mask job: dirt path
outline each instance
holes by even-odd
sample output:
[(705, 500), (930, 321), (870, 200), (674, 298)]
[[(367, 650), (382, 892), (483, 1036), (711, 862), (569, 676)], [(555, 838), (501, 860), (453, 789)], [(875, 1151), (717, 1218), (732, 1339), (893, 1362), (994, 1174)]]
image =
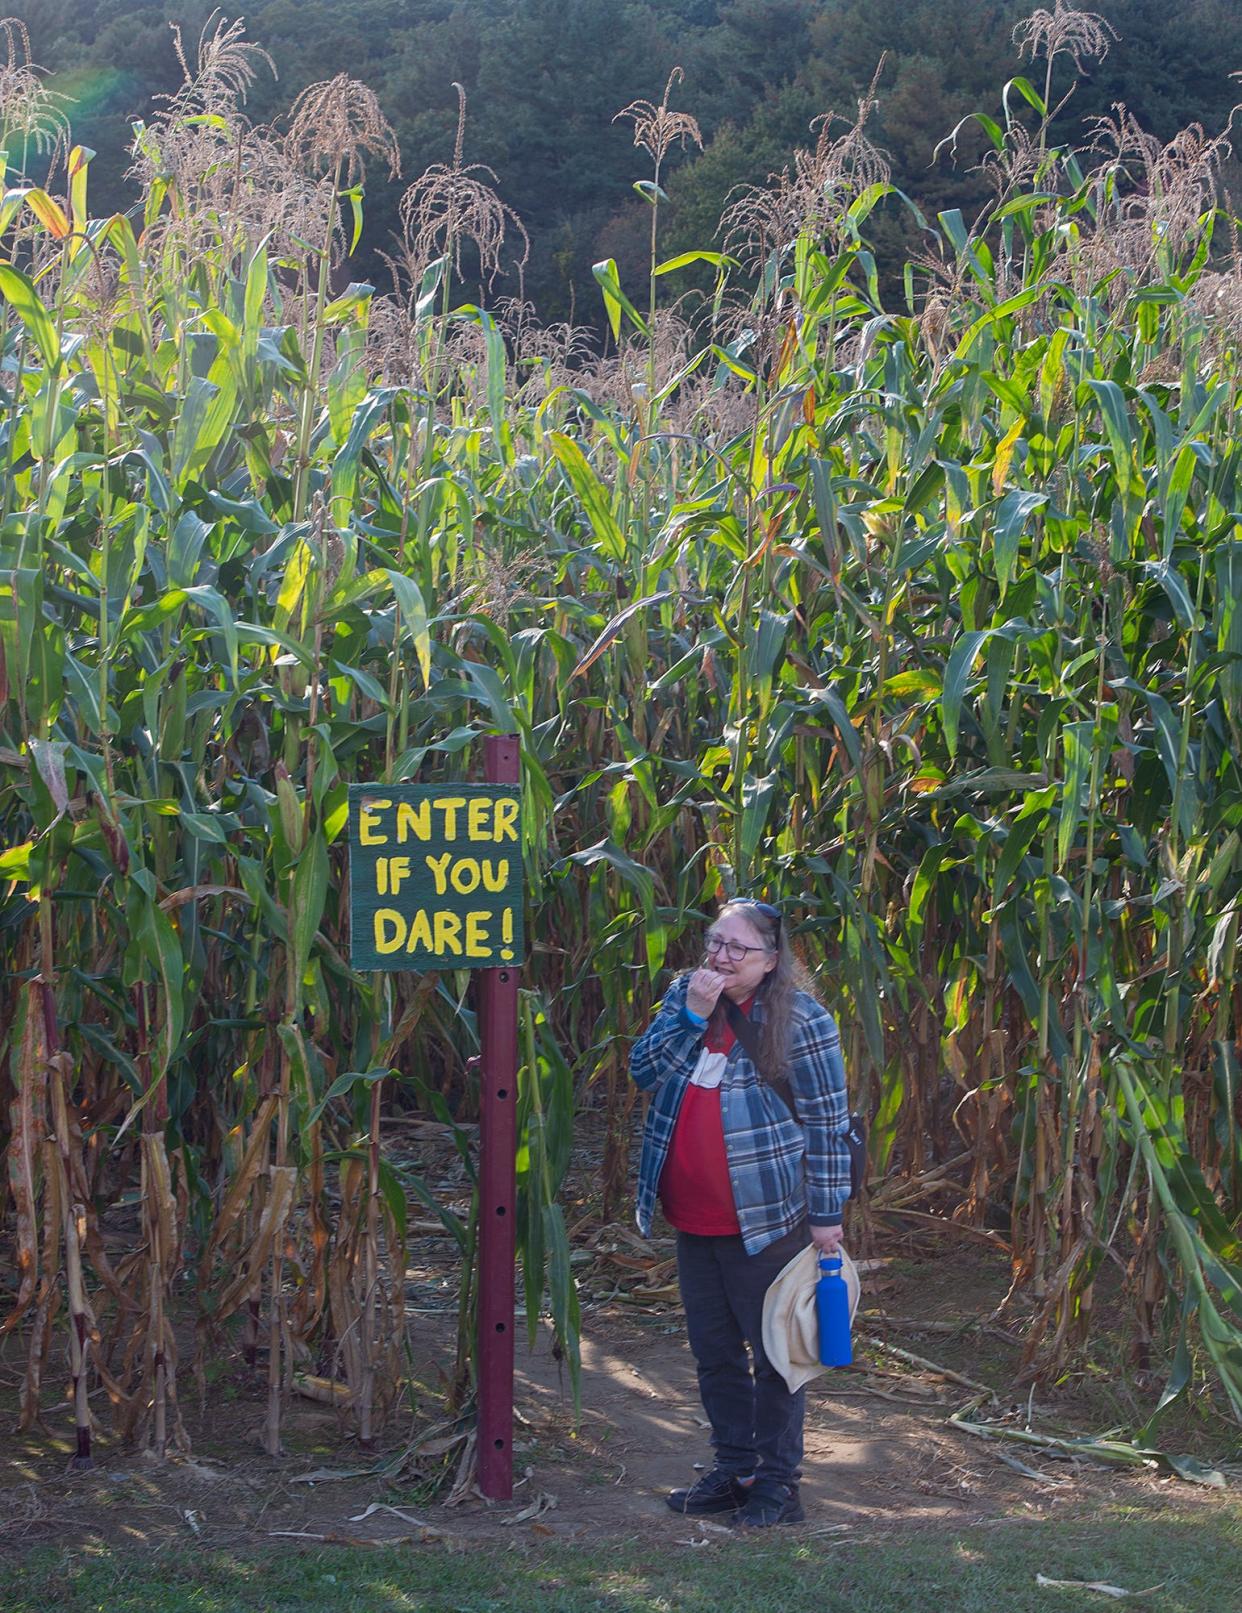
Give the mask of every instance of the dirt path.
[[(86, 1474), (63, 1473), (71, 1429), (63, 1411), (48, 1419), (58, 1450), (45, 1438), (0, 1438), (0, 1552), (97, 1540), (169, 1548), (275, 1549), (277, 1542), (421, 1540), (432, 1542), (635, 1539), (704, 1544), (722, 1524), (678, 1518), (662, 1502), (666, 1491), (693, 1478), (693, 1464), (711, 1459), (680, 1315), (671, 1301), (642, 1310), (618, 1300), (589, 1304), (584, 1321), (581, 1418), (576, 1427), (567, 1376), (543, 1335), (532, 1354), (519, 1341), (515, 1470), (519, 1482), (511, 1503), (488, 1504), (471, 1492), (452, 1507), (434, 1497), (428, 1475), (455, 1461), (462, 1447), (425, 1446), (396, 1477), (376, 1472), (377, 1459), (351, 1449), (335, 1411), (295, 1398), (286, 1419), (287, 1457), (273, 1461), (256, 1448), (263, 1405), (259, 1377), (238, 1373), (216, 1385), (206, 1419), (187, 1413), (195, 1458), (160, 1463), (102, 1443), (97, 1467)], [(1027, 1475), (1005, 1462), (1006, 1451), (956, 1431), (946, 1421), (970, 1391), (863, 1347), (857, 1367), (817, 1381), (809, 1391), (804, 1492), (808, 1536), (882, 1532), (892, 1528), (981, 1526), (1006, 1516), (1071, 1516), (1115, 1499), (1129, 1506), (1212, 1505), (1219, 1495), (1142, 1469), (1118, 1474), (1094, 1465), (1047, 1462), (1021, 1449)], [(415, 1326), (421, 1380), (431, 1386), (450, 1361), (452, 1317), (434, 1302), (442, 1281), (429, 1269)], [(426, 1426), (434, 1405), (429, 1395), (415, 1424), (389, 1426), (389, 1458)], [(935, 1356), (934, 1338), (904, 1340), (914, 1352)], [(934, 1309), (923, 1282), (924, 1314)]]

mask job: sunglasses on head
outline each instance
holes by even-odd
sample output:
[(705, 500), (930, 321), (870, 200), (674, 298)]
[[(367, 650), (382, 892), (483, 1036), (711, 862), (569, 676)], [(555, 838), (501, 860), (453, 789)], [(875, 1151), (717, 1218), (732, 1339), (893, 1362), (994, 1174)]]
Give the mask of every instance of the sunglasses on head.
[(734, 898), (727, 905), (731, 907), (742, 906), (749, 906), (774, 923), (776, 930), (776, 938), (779, 943), (783, 918), (781, 910), (772, 904), (764, 901), (752, 898)]

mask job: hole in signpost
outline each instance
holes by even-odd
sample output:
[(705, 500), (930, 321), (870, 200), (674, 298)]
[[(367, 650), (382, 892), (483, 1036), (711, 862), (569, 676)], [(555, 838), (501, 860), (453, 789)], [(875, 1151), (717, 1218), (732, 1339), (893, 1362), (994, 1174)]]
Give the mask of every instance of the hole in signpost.
[(508, 1095), (507, 1089), (502, 1088), (497, 1090), (497, 1097), (502, 1100), (507, 1099)]
[(506, 1329), (504, 1322), (497, 1322), (495, 1325), (495, 1331), (498, 1333), (504, 1333)]
[(505, 1205), (499, 1205), (496, 1209), (497, 1216), (503, 1216), (507, 1213)]
[(499, 1451), (505, 1448), (505, 1442), (503, 1438), (496, 1438), (494, 1441), (494, 1448)]
[(507, 983), (509, 976), (509, 972), (506, 970), (500, 970), (498, 978), (503, 983)]

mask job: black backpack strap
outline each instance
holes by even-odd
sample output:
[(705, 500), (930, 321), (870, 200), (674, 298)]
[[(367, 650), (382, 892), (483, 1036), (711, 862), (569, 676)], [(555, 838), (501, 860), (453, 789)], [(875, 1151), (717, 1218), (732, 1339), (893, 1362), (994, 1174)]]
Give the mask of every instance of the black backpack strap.
[(851, 1111), (849, 1118), (849, 1129), (846, 1139), (849, 1152), (851, 1176), (851, 1197), (857, 1199), (863, 1191), (867, 1181), (868, 1154), (866, 1120), (861, 1112)]
[[(798, 1117), (789, 1079), (773, 1080), (764, 1076), (759, 1059), (759, 1036), (756, 1026), (732, 999), (724, 997), (725, 1015), (731, 1028), (759, 1074), (775, 1092), (796, 1121)], [(864, 1117), (857, 1110), (849, 1114), (849, 1128), (846, 1138), (850, 1161), (851, 1181), (851, 1197), (858, 1198), (866, 1182), (867, 1158), (866, 1127)]]
[(762, 1080), (766, 1080), (796, 1120), (797, 1116), (791, 1085), (788, 1079), (773, 1080), (765, 1076), (760, 1065), (759, 1052), (759, 1034), (755, 1025), (732, 999), (725, 997), (724, 1001), (726, 1018), (736, 1038), (741, 1044)]

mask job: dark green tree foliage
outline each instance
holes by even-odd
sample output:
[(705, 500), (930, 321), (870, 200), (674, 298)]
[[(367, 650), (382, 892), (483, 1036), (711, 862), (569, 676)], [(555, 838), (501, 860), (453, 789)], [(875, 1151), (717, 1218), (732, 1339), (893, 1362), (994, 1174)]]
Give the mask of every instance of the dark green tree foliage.
[[(591, 263), (613, 255), (628, 285), (645, 272), (648, 207), (631, 189), (646, 169), (616, 111), (638, 96), (658, 100), (673, 65), (686, 69), (675, 103), (699, 120), (705, 149), (674, 154), (665, 181), (672, 202), (661, 220), (668, 251), (707, 244), (732, 188), (762, 182), (813, 141), (812, 120), (829, 112), (851, 122), (883, 56), (884, 64), (867, 133), (891, 158), (894, 181), (929, 213), (956, 206), (969, 214), (988, 194), (986, 179), (974, 170), (981, 145), (967, 130), (953, 152), (936, 146), (962, 118), (977, 108), (999, 115), (995, 86), (1028, 69), (1012, 39), (1013, 26), (1034, 9), (1033, 0), (257, 0), (245, 12), (248, 35), (269, 50), (280, 76), (256, 84), (248, 108), (257, 123), (272, 117), (305, 86), (344, 70), (372, 86), (401, 139), (403, 179), (371, 174), (362, 268), (386, 285), (382, 252), (391, 246), (401, 190), (430, 163), (450, 160), (457, 125), (457, 81), (469, 97), (465, 160), (493, 168), (502, 198), (524, 219), (532, 244), (524, 280), (512, 272), (495, 291), (533, 299), (544, 318), (598, 316)], [(52, 71), (54, 86), (72, 98), (75, 136), (100, 152), (91, 172), (94, 195), (117, 209), (132, 201), (121, 153), (128, 121), (145, 115), (181, 78), (168, 22), (179, 21), (190, 53), (212, 8), (205, 0), (18, 0), (13, 11), (30, 29), (35, 59)], [(1239, 91), (1228, 75), (1239, 67), (1237, 0), (1090, 0), (1120, 36), (1104, 60), (1090, 64), (1053, 129), (1068, 136), (1121, 102), (1163, 140), (1191, 121), (1213, 133), (1224, 127)], [(895, 206), (872, 225), (879, 249), (895, 258), (912, 245), (910, 215)], [(1070, 87), (1071, 62), (1062, 56), (1054, 80), (1054, 102)]]

